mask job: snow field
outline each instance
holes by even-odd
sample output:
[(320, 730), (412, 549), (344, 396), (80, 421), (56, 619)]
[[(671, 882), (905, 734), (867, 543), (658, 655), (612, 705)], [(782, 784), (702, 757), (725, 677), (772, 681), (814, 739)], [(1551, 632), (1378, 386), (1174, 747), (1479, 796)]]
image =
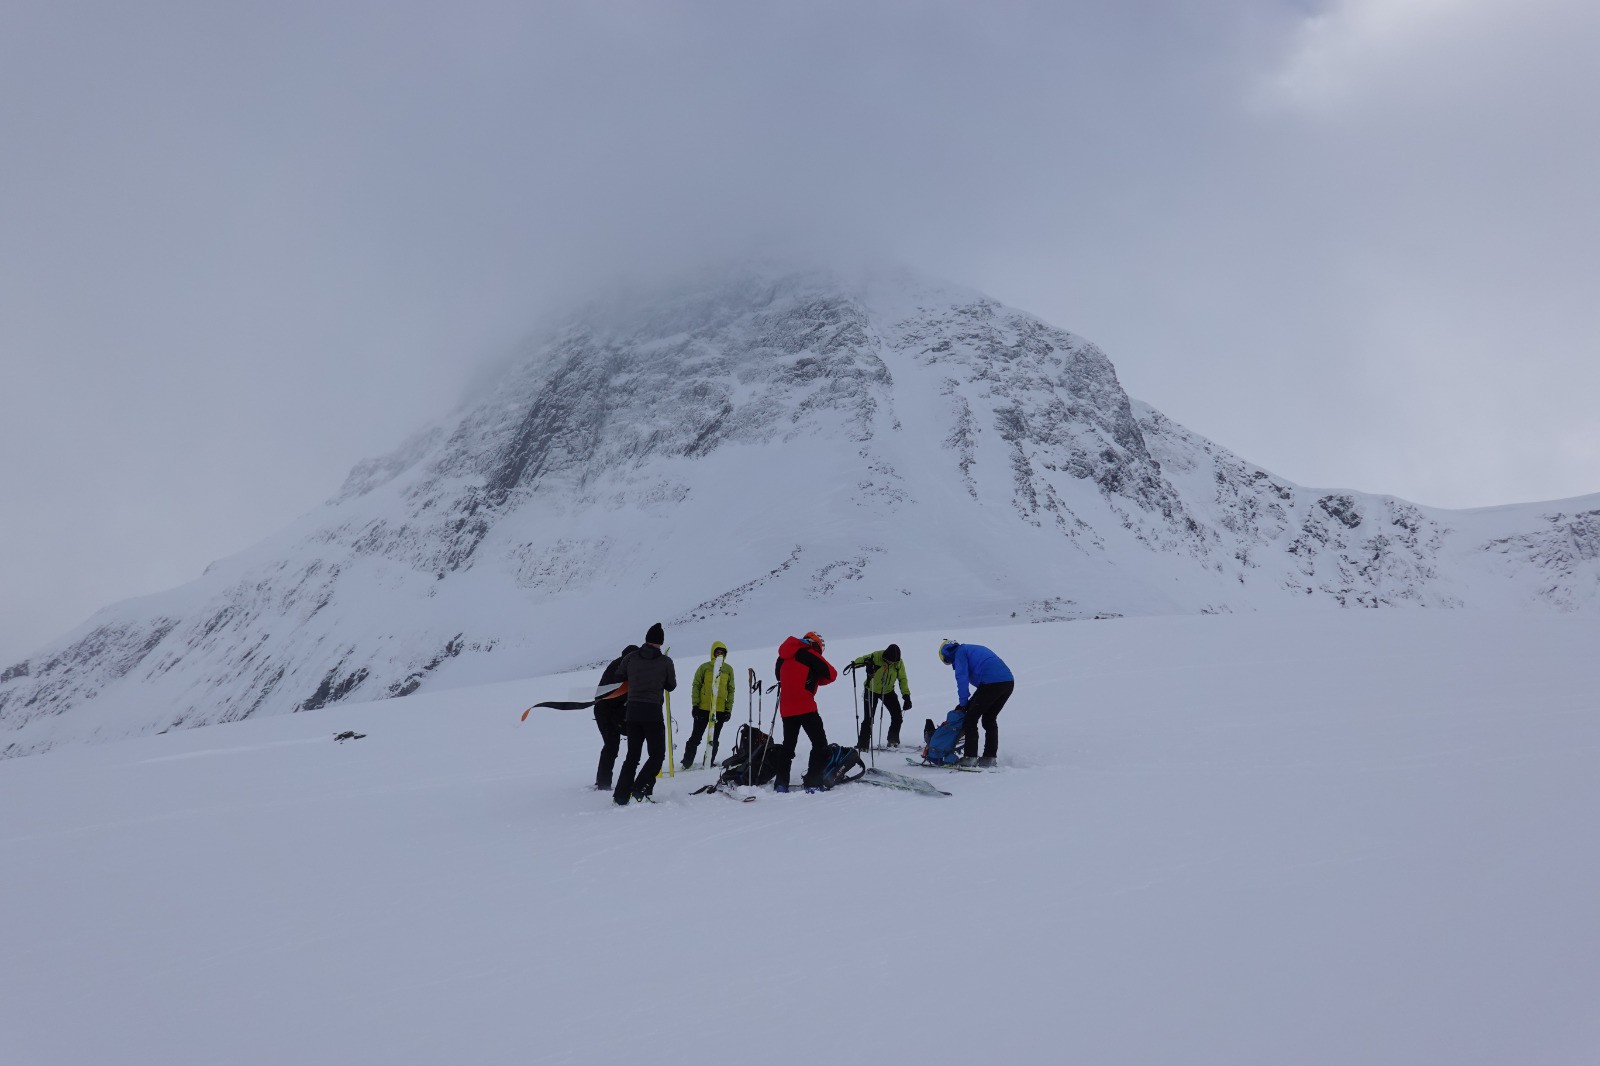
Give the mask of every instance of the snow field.
[[(661, 781), (658, 805), (620, 808), (588, 789), (599, 739), (587, 712), (519, 712), (532, 702), (590, 688), (597, 670), (218, 726), (0, 762), (0, 892), (9, 916), (0, 993), (7, 1063), (302, 1063), (877, 1062), (1286, 1063), (1591, 1063), (1600, 1045), (1600, 856), (1591, 827), (1600, 803), (1599, 622), (1575, 617), (1392, 611), (1140, 619), (885, 635), (828, 646), (835, 663), (895, 640), (905, 647), (915, 701), (906, 738), (953, 703), (953, 684), (931, 649), (946, 634), (993, 646), (1018, 673), (1017, 692), (1001, 717), (1003, 773), (915, 770), (884, 754), (879, 766), (932, 776), (950, 799), (859, 786), (739, 802), (687, 793), (712, 779), (704, 770)], [(830, 737), (845, 743), (852, 731), (847, 679), (822, 692)], [(732, 664), (770, 672), (772, 650), (738, 648)], [(681, 691), (701, 659), (678, 650)], [(336, 745), (344, 728), (368, 738)]]

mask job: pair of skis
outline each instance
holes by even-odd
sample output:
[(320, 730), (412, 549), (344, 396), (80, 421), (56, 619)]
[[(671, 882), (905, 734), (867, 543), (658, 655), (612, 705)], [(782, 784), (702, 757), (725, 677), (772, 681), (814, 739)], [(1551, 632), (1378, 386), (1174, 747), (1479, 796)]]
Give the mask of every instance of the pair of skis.
[(617, 683), (597, 686), (595, 697), (582, 701), (548, 701), (537, 703), (524, 710), (520, 718), (521, 721), (526, 721), (532, 709), (543, 708), (562, 710), (586, 709), (603, 700), (619, 698), (627, 693), (627, 681)]
[(690, 795), (711, 794), (717, 794), (746, 803), (754, 802), (758, 797), (754, 795), (742, 795), (736, 792), (729, 786), (718, 783), (712, 783), (692, 791)]
[[(918, 777), (895, 773), (870, 766), (863, 775), (850, 781), (859, 781), (866, 784), (930, 796), (949, 796), (953, 793), (939, 789), (930, 782)], [(728, 786), (713, 783), (696, 790), (692, 794), (719, 794), (745, 802), (753, 802), (757, 797), (753, 795), (742, 795)], [(841, 782), (836, 788), (851, 782)], [(815, 788), (806, 791), (820, 791)]]
[(989, 772), (989, 768), (974, 766), (965, 766), (958, 764), (935, 764), (922, 759), (916, 759), (908, 757), (906, 761), (910, 765), (956, 772), (963, 772), (978, 773)]

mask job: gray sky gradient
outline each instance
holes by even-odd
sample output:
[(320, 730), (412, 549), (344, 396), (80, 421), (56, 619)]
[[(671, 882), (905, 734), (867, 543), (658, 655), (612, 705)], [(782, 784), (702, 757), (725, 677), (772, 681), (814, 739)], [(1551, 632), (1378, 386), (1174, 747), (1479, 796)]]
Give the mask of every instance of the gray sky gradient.
[(1600, 492), (1600, 135), (1600, 6), (1568, 0), (1150, 0), (1091, 3), (383, 3), (13, 2), (0, 7), (0, 455), (0, 660), (14, 661), (110, 601), (179, 584), (330, 495), (355, 460), (384, 451), (451, 403), (474, 373), (509, 350), (546, 312), (619, 272), (650, 273), (803, 235), (813, 247), (891, 256), (990, 293), (1101, 343), (1132, 393), (1227, 447), (1302, 484), (1383, 491), (1437, 506), (1475, 506)]

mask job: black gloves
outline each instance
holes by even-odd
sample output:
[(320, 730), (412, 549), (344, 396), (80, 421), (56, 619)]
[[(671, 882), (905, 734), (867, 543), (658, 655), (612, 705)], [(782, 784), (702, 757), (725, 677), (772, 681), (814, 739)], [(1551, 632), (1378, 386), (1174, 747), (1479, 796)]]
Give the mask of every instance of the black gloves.
[(908, 693), (903, 700), (903, 708), (908, 711), (912, 708), (912, 700)]

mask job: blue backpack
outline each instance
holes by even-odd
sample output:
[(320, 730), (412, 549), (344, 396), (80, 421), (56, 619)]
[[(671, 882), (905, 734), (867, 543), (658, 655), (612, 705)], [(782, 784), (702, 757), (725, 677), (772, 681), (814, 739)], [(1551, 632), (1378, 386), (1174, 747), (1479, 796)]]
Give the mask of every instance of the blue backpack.
[[(943, 724), (934, 729), (928, 734), (923, 756), (926, 762), (935, 765), (953, 765), (961, 759), (958, 749), (961, 745), (966, 713), (958, 708), (949, 712)], [(927, 728), (933, 727), (931, 719), (927, 721)]]

